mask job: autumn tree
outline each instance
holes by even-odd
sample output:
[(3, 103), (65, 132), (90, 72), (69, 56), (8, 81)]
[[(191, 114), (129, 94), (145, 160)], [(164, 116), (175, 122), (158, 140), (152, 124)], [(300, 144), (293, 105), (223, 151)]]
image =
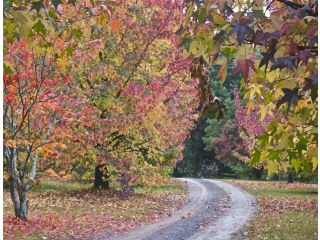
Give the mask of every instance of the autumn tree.
[[(37, 170), (37, 165), (48, 156), (57, 157), (60, 149), (66, 147), (59, 143), (59, 133), (64, 126), (64, 118), (74, 114), (74, 106), (80, 103), (69, 97), (73, 90), (64, 84), (70, 80), (68, 76), (61, 76), (55, 69), (55, 62), (52, 56), (48, 56), (47, 52), (43, 52), (36, 48), (32, 50), (28, 48), (26, 39), (20, 41), (16, 41), (8, 47), (5, 57), (4, 96), (4, 157), (8, 169), (11, 197), (14, 203), (15, 215), (22, 218), (27, 218), (28, 208), (27, 203), (26, 194), (30, 189), (36, 176)], [(69, 104), (73, 104), (72, 108)]]
[[(183, 56), (177, 47), (178, 41), (175, 31), (183, 16), (181, 3), (166, 1), (140, 1), (138, 5), (135, 1), (127, 1), (112, 7), (112, 17), (103, 16), (93, 23), (92, 40), (93, 47), (86, 42), (82, 47), (73, 52), (77, 59), (73, 64), (72, 71), (73, 78), (78, 80), (83, 93), (89, 101), (90, 108), (94, 109), (95, 113), (88, 117), (83, 118), (88, 124), (78, 130), (79, 134), (88, 132), (92, 136), (88, 142), (86, 137), (82, 138), (86, 147), (91, 149), (93, 159), (97, 164), (95, 168), (100, 180), (96, 180), (96, 186), (103, 183), (101, 177), (117, 170), (117, 163), (123, 160), (131, 162), (130, 169), (135, 172), (140, 171), (145, 166), (154, 167), (158, 164), (171, 166), (181, 157), (182, 143), (193, 123), (194, 116), (193, 111), (197, 104), (195, 93), (197, 82), (191, 78), (188, 69), (191, 61)], [(94, 121), (89, 121), (93, 115), (95, 116)], [(109, 173), (101, 173), (102, 168)]]
[(4, 157), (9, 177), (10, 191), (16, 217), (26, 219), (28, 215), (28, 202), (26, 194), (32, 186), (40, 165), (41, 166), (49, 165), (48, 159), (57, 161), (61, 151), (66, 148), (64, 138), (71, 133), (68, 124), (79, 117), (83, 100), (77, 96), (77, 86), (73, 84), (72, 79), (68, 73), (66, 62), (70, 60), (70, 52), (68, 48), (70, 39), (62, 34), (58, 27), (58, 15), (63, 15), (63, 12), (57, 10), (59, 3), (41, 1), (35, 2), (6, 1), (4, 5), (4, 38), (5, 42), (4, 57)]

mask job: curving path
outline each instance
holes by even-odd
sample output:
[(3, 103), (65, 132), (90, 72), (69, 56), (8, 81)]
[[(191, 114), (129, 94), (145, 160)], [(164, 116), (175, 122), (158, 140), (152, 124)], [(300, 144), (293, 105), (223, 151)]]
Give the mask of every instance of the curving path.
[(125, 235), (120, 235), (111, 239), (116, 240), (191, 240), (207, 240), (211, 239), (218, 240), (223, 240), (234, 239), (237, 233), (240, 231), (253, 215), (255, 211), (255, 200), (251, 195), (237, 187), (221, 181), (205, 179), (194, 179), (184, 178), (180, 181), (186, 181), (188, 186), (189, 201), (182, 209), (174, 213), (168, 218), (164, 218), (155, 223), (143, 226)]

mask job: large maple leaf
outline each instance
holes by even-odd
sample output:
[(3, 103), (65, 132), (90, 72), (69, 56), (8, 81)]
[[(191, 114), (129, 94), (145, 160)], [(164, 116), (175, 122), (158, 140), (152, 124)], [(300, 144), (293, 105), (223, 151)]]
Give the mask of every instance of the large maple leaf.
[(282, 89), (284, 96), (282, 98), (278, 100), (277, 105), (278, 109), (282, 104), (287, 103), (288, 103), (288, 110), (290, 109), (291, 103), (295, 106), (297, 105), (299, 99), (298, 94), (298, 88), (291, 89), (285, 88)]
[(231, 34), (236, 33), (237, 35), (237, 40), (240, 46), (244, 41), (246, 36), (249, 38), (252, 38), (255, 34), (254, 32), (249, 25), (250, 22), (251, 24), (251, 20), (246, 18), (240, 18), (236, 24), (234, 24), (234, 27), (230, 33)]
[(285, 67), (291, 70), (292, 72), (297, 66), (297, 57), (295, 56), (289, 56), (287, 57), (282, 57), (275, 59), (275, 63), (271, 66), (270, 71), (272, 71), (278, 69), (278, 68), (281, 69), (285, 68)]
[(237, 61), (237, 66), (233, 69), (233, 73), (234, 75), (240, 72), (245, 80), (247, 80), (249, 76), (249, 74), (250, 68), (254, 70), (255, 70), (254, 62), (252, 60), (248, 59), (241, 59)]
[(269, 48), (268, 48), (267, 52), (265, 52), (261, 53), (263, 57), (261, 60), (260, 65), (259, 63), (259, 68), (265, 65), (267, 69), (270, 60), (273, 61), (274, 61), (274, 55), (276, 52), (276, 47), (278, 43), (278, 40), (274, 38), (272, 38), (270, 42)]

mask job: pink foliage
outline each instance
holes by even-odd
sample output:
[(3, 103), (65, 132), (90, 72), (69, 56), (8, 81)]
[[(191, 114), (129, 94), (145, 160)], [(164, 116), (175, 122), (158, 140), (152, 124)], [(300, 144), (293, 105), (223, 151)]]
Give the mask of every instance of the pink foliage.
[(236, 119), (240, 127), (246, 131), (249, 135), (258, 136), (265, 132), (265, 126), (270, 120), (266, 117), (263, 124), (260, 121), (259, 111), (258, 107), (256, 107), (248, 113), (248, 112), (247, 108), (243, 106), (240, 99), (239, 92), (238, 88), (234, 88), (234, 100), (236, 108), (236, 109), (235, 113)]

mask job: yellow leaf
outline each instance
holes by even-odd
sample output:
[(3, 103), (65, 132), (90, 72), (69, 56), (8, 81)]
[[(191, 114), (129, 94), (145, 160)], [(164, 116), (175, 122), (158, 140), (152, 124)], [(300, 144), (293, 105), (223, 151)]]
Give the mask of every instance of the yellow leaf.
[(117, 54), (116, 57), (115, 55), (113, 59), (117, 66), (120, 66), (121, 64), (121, 60), (119, 56)]
[(282, 134), (282, 135), (279, 142), (278, 143), (279, 149), (283, 149), (288, 148), (289, 144), (288, 146), (289, 139), (289, 135), (286, 133)]
[(265, 160), (268, 154), (268, 151), (264, 150), (266, 151), (262, 151), (261, 154), (261, 155), (260, 159)]
[(225, 57), (223, 57), (217, 61), (216, 60), (216, 64), (217, 64), (221, 65), (217, 75), (218, 75), (219, 78), (221, 78), (221, 84), (223, 84), (227, 76), (227, 58)]
[(266, 106), (261, 104), (260, 106), (259, 104), (260, 110), (260, 115), (261, 113), (260, 117), (260, 120), (263, 121), (267, 113), (267, 109)]
[(279, 88), (277, 88), (274, 93), (274, 95), (275, 99), (281, 98), (279, 97), (283, 95), (283, 94), (282, 90)]
[(256, 90), (255, 92), (255, 88), (254, 88), (250, 90), (249, 94), (250, 100), (253, 100), (255, 96)]
[(57, 63), (60, 68), (65, 71), (66, 71), (68, 66), (70, 66), (70, 63), (67, 57), (65, 55), (64, 57), (58, 58)]
[(227, 24), (226, 20), (221, 16), (219, 14), (215, 13), (212, 14), (213, 21), (215, 24), (223, 26)]
[(312, 160), (313, 170), (316, 170), (318, 163), (318, 158), (317, 157), (313, 157)]
[(269, 82), (272, 83), (277, 79), (279, 78), (279, 71), (277, 68), (277, 70), (269, 72), (267, 72), (266, 77)]
[(272, 161), (268, 161), (267, 164), (268, 176), (272, 176), (271, 175), (278, 172), (278, 164), (276, 162)]
[[(290, 78), (285, 81), (280, 81), (282, 82), (278, 85), (282, 88), (294, 89), (296, 86), (296, 82), (294, 78)], [(284, 78), (288, 76), (286, 75), (285, 75)]]
[(261, 95), (260, 86), (255, 86), (254, 89), (257, 94)]
[(253, 101), (249, 101), (247, 111), (248, 115), (251, 111), (252, 110), (253, 110), (255, 105)]
[(305, 107), (308, 107), (308, 105), (306, 101), (304, 100), (299, 100), (297, 105), (295, 109), (296, 114), (298, 112)]
[(194, 55), (194, 57), (199, 57), (203, 55), (205, 55), (206, 49), (206, 48), (200, 41), (194, 40), (196, 41), (192, 41), (190, 45), (190, 50), (188, 51)]

